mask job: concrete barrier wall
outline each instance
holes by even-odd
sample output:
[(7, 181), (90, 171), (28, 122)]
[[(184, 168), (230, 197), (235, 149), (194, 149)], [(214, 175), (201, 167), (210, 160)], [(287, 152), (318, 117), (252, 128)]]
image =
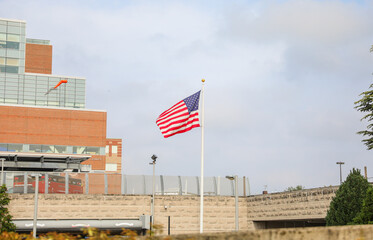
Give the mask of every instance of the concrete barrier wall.
[[(329, 187), (293, 192), (269, 194), (239, 198), (239, 230), (253, 230), (261, 227), (254, 223), (260, 221), (289, 220), (300, 219), (325, 219), (327, 209), (336, 189), (335, 187)], [(108, 195), (58, 194), (39, 194), (39, 200), (38, 219), (113, 219), (136, 218), (143, 214), (150, 215), (151, 196), (143, 195)], [(163, 231), (167, 233), (168, 217), (171, 216), (171, 234), (190, 233), (199, 233), (200, 211), (200, 198), (196, 196), (166, 196), (155, 196), (155, 223), (163, 225)], [(234, 197), (214, 196), (205, 196), (204, 201), (204, 232), (220, 232), (233, 231), (235, 227), (235, 204)], [(34, 208), (34, 194), (9, 194), (11, 200), (9, 209), (14, 219), (32, 219)]]
[[(298, 228), (277, 229), (265, 230), (246, 231), (223, 233), (199, 234), (194, 234), (171, 236), (157, 236), (153, 239), (164, 240), (202, 240), (239, 240), (243, 239), (258, 240), (324, 240), (369, 240), (373, 239), (373, 225), (359, 225), (357, 226), (327, 227)], [(145, 236), (140, 239), (147, 239)]]

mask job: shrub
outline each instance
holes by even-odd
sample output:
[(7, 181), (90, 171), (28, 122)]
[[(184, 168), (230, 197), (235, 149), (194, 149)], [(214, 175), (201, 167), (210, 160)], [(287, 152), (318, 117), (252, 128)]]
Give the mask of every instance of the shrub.
[(346, 179), (340, 186), (336, 193), (336, 195), (330, 203), (330, 207), (327, 213), (326, 220), (326, 226), (341, 225), (345, 225), (353, 221), (353, 220), (357, 215), (360, 211), (363, 205), (363, 200), (365, 197), (368, 189), (371, 187), (368, 182), (360, 173), (360, 169), (352, 169), (352, 170)]

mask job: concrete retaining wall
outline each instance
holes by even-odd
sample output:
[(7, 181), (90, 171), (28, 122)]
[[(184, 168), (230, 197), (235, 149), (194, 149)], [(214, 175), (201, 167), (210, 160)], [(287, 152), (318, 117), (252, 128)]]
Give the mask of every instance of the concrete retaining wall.
[[(312, 219), (325, 219), (327, 209), (336, 189), (335, 187), (327, 187), (294, 192), (269, 194), (239, 198), (239, 230), (253, 230), (261, 227), (260, 221)], [(143, 195), (108, 195), (58, 194), (39, 194), (39, 202), (38, 219), (113, 219), (136, 218), (143, 214), (150, 215), (151, 196)], [(168, 217), (171, 216), (171, 234), (190, 233), (199, 233), (199, 218), (200, 200), (199, 196), (166, 196), (156, 196), (155, 203), (155, 223), (163, 225), (163, 231), (167, 233)], [(204, 232), (226, 232), (235, 230), (235, 204), (234, 197), (214, 196), (205, 196), (204, 201)], [(34, 194), (9, 194), (11, 200), (9, 209), (14, 219), (32, 219), (34, 208)]]

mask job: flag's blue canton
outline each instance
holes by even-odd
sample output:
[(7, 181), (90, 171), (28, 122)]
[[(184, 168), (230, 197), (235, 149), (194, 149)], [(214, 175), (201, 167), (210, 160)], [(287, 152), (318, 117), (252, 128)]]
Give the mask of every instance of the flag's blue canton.
[(199, 104), (200, 91), (198, 91), (198, 92), (188, 97), (183, 100), (185, 103), (188, 109), (188, 111), (190, 114), (193, 110), (194, 111), (198, 110)]

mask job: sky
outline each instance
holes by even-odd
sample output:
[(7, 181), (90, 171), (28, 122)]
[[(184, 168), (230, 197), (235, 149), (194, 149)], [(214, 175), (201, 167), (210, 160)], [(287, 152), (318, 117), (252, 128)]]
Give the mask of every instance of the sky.
[(0, 0), (0, 18), (26, 20), (26, 38), (49, 39), (53, 47), (53, 75), (86, 77), (86, 108), (107, 110), (107, 137), (123, 139), (123, 173), (131, 175), (152, 175), (151, 156), (157, 154), (156, 174), (172, 176), (199, 176), (201, 167), (201, 128), (196, 128), (189, 132), (164, 139), (155, 123), (157, 116), (176, 103), (201, 89), (201, 79), (205, 78), (205, 153), (204, 176), (236, 175), (249, 177), (251, 194), (282, 191), (291, 186), (303, 185), (306, 189), (339, 184), (339, 166), (335, 163), (343, 160), (342, 177), (346, 177), (352, 168), (366, 169), (373, 182), (373, 152), (366, 150), (357, 131), (364, 130), (367, 123), (359, 120), (364, 116), (354, 109), (354, 103), (373, 82), (373, 54), (369, 50), (373, 42), (373, 1), (302, 0), (227, 1), (167, 1), (71, 0), (59, 1), (37, 0)]

